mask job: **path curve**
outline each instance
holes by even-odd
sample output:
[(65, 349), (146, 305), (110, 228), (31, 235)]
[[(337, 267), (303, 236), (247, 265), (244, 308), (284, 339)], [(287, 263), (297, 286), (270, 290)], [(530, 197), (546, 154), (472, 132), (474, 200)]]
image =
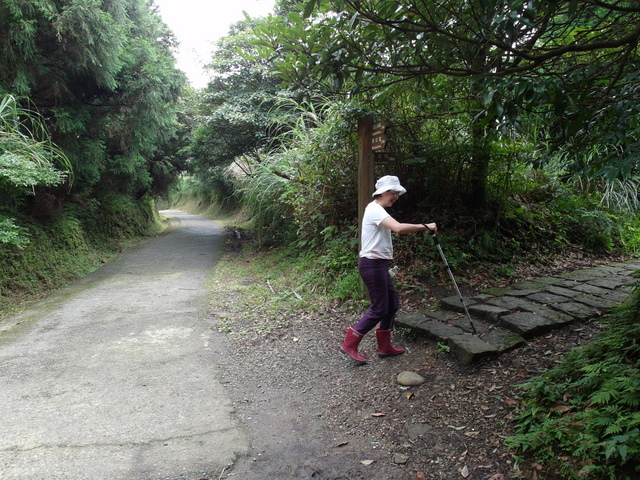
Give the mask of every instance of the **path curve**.
[(223, 231), (213, 220), (176, 211), (165, 211), (176, 228), (170, 233), (145, 241), (43, 302), (2, 321), (0, 333), (0, 479), (49, 480), (187, 479), (218, 478), (237, 458), (249, 452), (249, 440), (233, 416), (233, 407), (219, 379), (217, 364), (221, 350), (206, 321), (207, 280), (220, 255), (223, 244)]

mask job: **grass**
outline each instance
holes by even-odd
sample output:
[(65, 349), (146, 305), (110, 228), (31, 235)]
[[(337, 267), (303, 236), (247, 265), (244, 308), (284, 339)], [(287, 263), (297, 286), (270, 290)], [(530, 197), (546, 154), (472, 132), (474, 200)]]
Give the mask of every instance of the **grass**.
[(289, 325), (290, 320), (296, 312), (313, 310), (317, 309), (321, 299), (314, 290), (314, 286), (304, 280), (304, 272), (296, 268), (293, 261), (280, 252), (263, 252), (247, 249), (239, 253), (227, 252), (213, 271), (209, 286), (211, 307), (217, 314), (216, 326), (220, 331), (245, 336), (259, 334), (274, 334)]

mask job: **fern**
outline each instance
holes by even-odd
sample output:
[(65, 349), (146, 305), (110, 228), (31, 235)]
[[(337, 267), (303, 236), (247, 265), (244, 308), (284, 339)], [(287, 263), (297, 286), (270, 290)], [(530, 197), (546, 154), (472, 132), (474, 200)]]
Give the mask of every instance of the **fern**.
[[(568, 478), (603, 480), (607, 478), (618, 480), (637, 479), (640, 463), (640, 348), (640, 290), (636, 286), (630, 300), (607, 319), (609, 327), (594, 343), (574, 350), (566, 354), (562, 363), (542, 376), (533, 379), (525, 386), (524, 405), (517, 419), (516, 434), (507, 440), (507, 444), (514, 450), (530, 456), (539, 462), (557, 470)], [(571, 399), (569, 412), (555, 407), (568, 404), (562, 400), (568, 395)]]

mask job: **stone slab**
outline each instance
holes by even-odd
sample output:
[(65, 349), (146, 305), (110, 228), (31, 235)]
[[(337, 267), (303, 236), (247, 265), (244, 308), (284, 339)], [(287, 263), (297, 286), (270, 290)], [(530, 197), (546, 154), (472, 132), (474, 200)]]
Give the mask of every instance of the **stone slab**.
[(593, 308), (588, 306), (581, 303), (573, 302), (565, 302), (560, 304), (555, 305), (554, 308), (566, 314), (571, 316), (577, 320), (587, 320), (592, 318), (601, 317), (601, 312)]
[(593, 268), (595, 270), (605, 272), (605, 276), (624, 274), (628, 271), (628, 267), (620, 265), (601, 265)]
[[(448, 323), (459, 328), (463, 331), (467, 333), (474, 333), (481, 335), (489, 331), (491, 327), (485, 323), (477, 319), (472, 317), (471, 320), (465, 315), (459, 315)], [(475, 327), (475, 333), (473, 330)]]
[(633, 284), (638, 282), (640, 278), (633, 276), (618, 276), (615, 278), (619, 279), (622, 284), (627, 285)]
[(538, 279), (539, 283), (546, 285), (554, 285), (559, 287), (570, 288), (574, 286), (579, 284), (579, 282), (562, 278), (555, 276), (550, 277), (546, 277)]
[(472, 317), (476, 317), (493, 323), (497, 323), (500, 316), (504, 315), (509, 313), (510, 311), (501, 307), (493, 305), (487, 304), (475, 304), (467, 308), (472, 316)]
[(630, 291), (626, 290), (626, 287), (623, 287), (623, 289), (612, 291), (607, 298), (608, 298), (616, 302), (617, 305), (620, 305), (630, 300)]
[(557, 295), (547, 292), (537, 292), (526, 297), (527, 299), (543, 304), (552, 304), (565, 302), (570, 300), (565, 296)]
[(485, 296), (487, 295), (491, 297), (500, 296), (507, 294), (505, 293), (509, 290), (508, 288), (500, 287), (491, 287), (493, 288), (488, 288), (481, 291), (481, 293)]
[(574, 280), (578, 282), (585, 282), (600, 277), (604, 277), (607, 275), (605, 272), (592, 269), (583, 269), (559, 274), (558, 277), (570, 280)]
[(557, 295), (564, 296), (568, 298), (573, 298), (581, 293), (576, 291), (572, 289), (580, 285), (581, 284), (574, 285), (570, 288), (554, 285), (548, 285), (544, 290), (548, 292)]
[[(456, 295), (454, 296), (446, 297), (440, 300), (441, 307), (446, 310), (448, 310), (463, 313), (464, 311), (464, 307), (460, 297)], [(467, 308), (471, 305), (475, 304), (475, 300), (464, 298), (464, 304)]]
[(460, 313), (442, 310), (434, 310), (425, 312), (426, 316), (432, 319), (438, 320), (442, 322), (449, 323), (460, 317)]
[(464, 334), (463, 329), (437, 321), (429, 321), (420, 325), (419, 329), (420, 333), (424, 334), (426, 337), (436, 342), (446, 342), (453, 336)]
[(421, 324), (428, 322), (430, 320), (422, 313), (412, 313), (410, 314), (398, 315), (395, 321), (395, 325), (399, 327), (410, 328), (414, 329), (419, 328)]
[(532, 312), (518, 312), (501, 317), (500, 322), (502, 326), (526, 338), (530, 338), (536, 335), (549, 330), (558, 325), (554, 321), (550, 319)]
[(622, 282), (618, 279), (612, 276), (611, 277), (599, 278), (587, 281), (585, 284), (599, 287), (607, 289), (614, 290), (620, 287), (625, 282)]
[(523, 337), (512, 331), (499, 327), (490, 330), (488, 333), (482, 336), (482, 340), (493, 346), (498, 351), (502, 353), (516, 348), (525, 343), (525, 341)]
[(501, 296), (499, 297), (495, 297), (487, 301), (488, 304), (496, 306), (504, 309), (510, 311), (521, 310), (532, 311), (528, 308), (534, 308), (534, 304), (519, 297), (505, 296)]
[(527, 289), (521, 288), (523, 289), (508, 289), (505, 291), (505, 295), (517, 297), (525, 297), (532, 294), (536, 293), (540, 291), (540, 285), (538, 285), (538, 288), (534, 289)]
[(512, 284), (509, 288), (511, 290), (539, 290), (541, 283), (536, 280), (526, 280), (528, 281), (523, 281)]
[(574, 290), (597, 296), (603, 298), (608, 302), (615, 304), (620, 304), (626, 301), (629, 297), (628, 293), (623, 292), (619, 290), (612, 290), (605, 288), (593, 285), (587, 284), (581, 284), (583, 285), (576, 286)]
[(515, 312), (518, 311), (525, 311), (534, 313), (557, 322), (556, 317), (559, 315), (553, 309), (547, 306), (527, 300), (527, 299), (516, 297), (499, 297), (492, 299), (489, 303)]
[(615, 266), (619, 266), (623, 268), (627, 268), (631, 270), (632, 271), (640, 270), (640, 260), (636, 259), (635, 260), (631, 260), (622, 262), (617, 262), (610, 265)]
[(460, 335), (453, 335), (448, 340), (448, 345), (461, 363), (465, 365), (468, 365), (486, 357), (499, 353), (497, 349), (488, 343), (474, 335), (468, 334), (462, 334)]
[(574, 301), (578, 302), (599, 310), (608, 310), (614, 307), (619, 304), (612, 298), (605, 298), (583, 293), (573, 298)]
[(592, 294), (600, 297), (605, 296), (611, 293), (611, 290), (596, 286), (587, 284), (580, 284), (572, 289), (578, 292)]

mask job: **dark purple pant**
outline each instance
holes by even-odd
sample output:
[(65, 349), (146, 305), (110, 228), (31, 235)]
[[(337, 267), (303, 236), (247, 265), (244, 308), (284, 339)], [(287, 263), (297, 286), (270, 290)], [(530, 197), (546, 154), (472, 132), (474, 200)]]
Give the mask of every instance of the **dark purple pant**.
[(398, 295), (389, 272), (389, 260), (375, 259), (370, 259), (362, 257), (359, 262), (359, 269), (360, 275), (367, 287), (371, 303), (369, 310), (367, 311), (353, 329), (364, 335), (371, 330), (379, 323), (382, 330), (392, 330), (395, 319), (395, 315), (399, 308), (399, 300)]

